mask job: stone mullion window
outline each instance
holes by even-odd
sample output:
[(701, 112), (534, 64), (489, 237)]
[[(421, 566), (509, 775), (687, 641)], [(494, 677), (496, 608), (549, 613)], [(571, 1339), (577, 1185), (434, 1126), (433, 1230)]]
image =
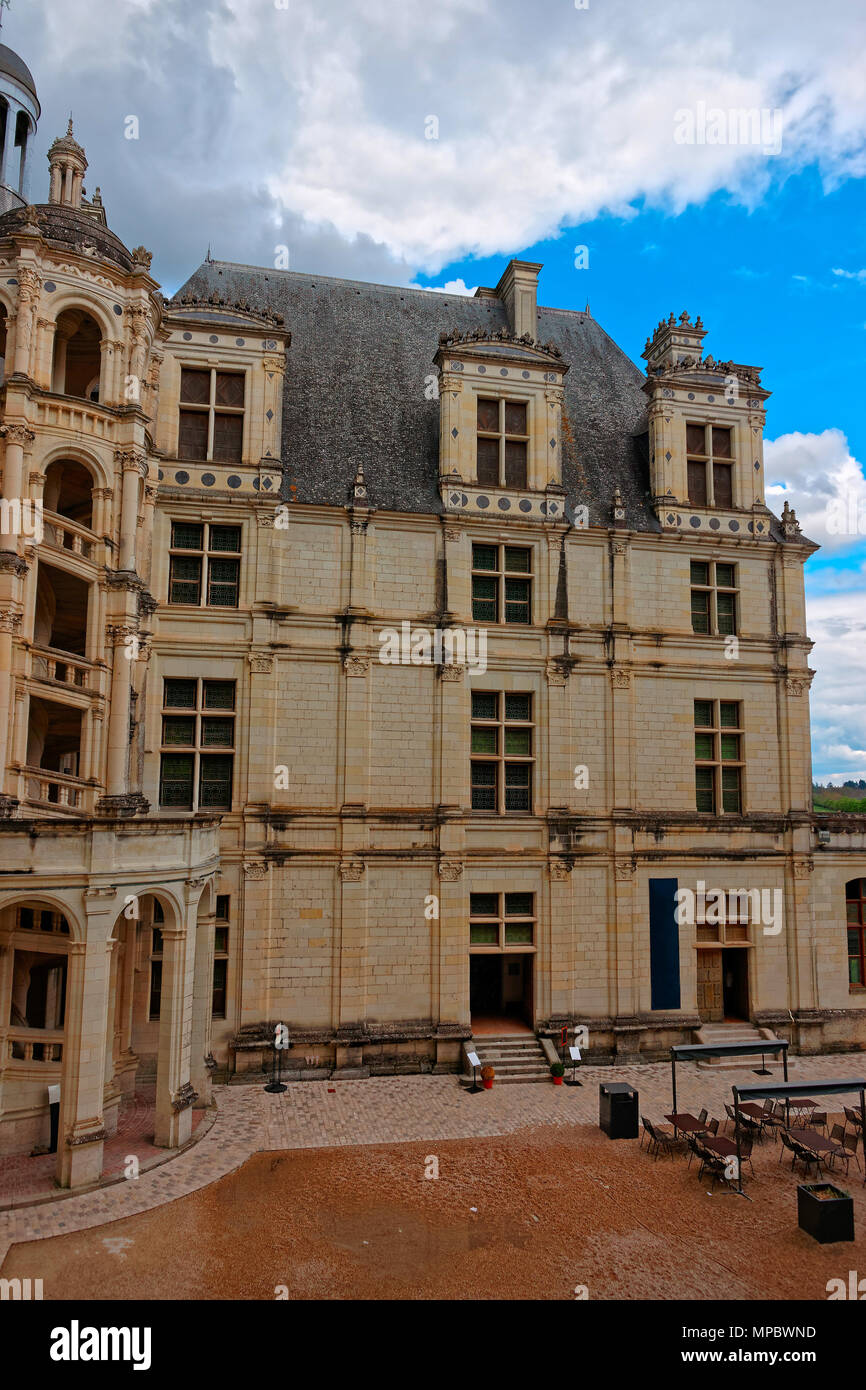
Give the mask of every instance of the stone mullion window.
[(208, 809), (231, 810), (235, 728), (235, 681), (165, 678), (162, 720), (160, 784), (160, 808), (190, 811)]
[(239, 604), (239, 589), (241, 546), (241, 526), (210, 523), (172, 521), (169, 563), (168, 604), (228, 608), (237, 608)]
[(500, 545), (474, 544), (472, 548), (472, 599), (473, 621), (480, 622), (530, 625), (532, 616), (531, 609), (532, 576), (531, 571), (531, 552), (529, 548)]
[(245, 378), (243, 373), (219, 371), (215, 368), (182, 368), (179, 413), (178, 459), (203, 462), (241, 463), (243, 455), (243, 437)]
[(743, 756), (743, 734), (740, 702), (713, 700), (694, 700), (694, 725), (696, 805), (698, 811), (707, 814), (741, 814), (743, 809), (742, 780), (744, 763)]
[(499, 815), (512, 814), (530, 814), (532, 808), (533, 746), (532, 695), (504, 692), (472, 691), (471, 752), (471, 809)]
[(737, 600), (736, 565), (714, 561), (691, 561), (690, 570), (691, 592), (691, 615), (693, 632), (704, 635), (725, 636), (737, 633)]
[(733, 507), (733, 471), (734, 463), (731, 427), (686, 423), (686, 442), (688, 489), (688, 501), (695, 506)]
[(522, 952), (533, 948), (536, 919), (534, 893), (522, 893), (482, 892), (470, 894), (470, 951), (479, 953), (492, 952), (498, 953), (511, 951)]
[(528, 402), (478, 396), (477, 401), (477, 481), (480, 486), (496, 488), (526, 488), (527, 474), (529, 443)]

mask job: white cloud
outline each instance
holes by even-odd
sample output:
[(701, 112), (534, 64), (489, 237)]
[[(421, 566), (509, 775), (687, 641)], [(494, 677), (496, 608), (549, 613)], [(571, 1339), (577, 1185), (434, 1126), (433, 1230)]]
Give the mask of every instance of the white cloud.
[(859, 282), (866, 282), (866, 269), (851, 271), (841, 268), (833, 268), (831, 273), (835, 276)]
[(470, 297), (474, 296), (478, 287), (467, 287), (462, 277), (457, 279), (445, 282), (445, 284), (437, 286), (423, 286), (422, 288), (432, 291), (437, 292)]
[[(861, 74), (866, 12), (846, 1), (732, 0), (708, 22), (705, 0), (685, 0), (661, 9), (615, 0), (581, 11), (565, 1), (532, 7), (523, 0), (439, 0), (435, 6), (372, 0), (292, 0), (286, 9), (242, 0), (140, 0), (119, 7), (115, 0), (35, 0), (9, 21), (3, 36), (33, 65), (46, 114), (39, 139), (45, 148), (71, 105), (110, 214), (120, 208), (130, 239), (205, 245), (212, 238), (217, 256), (266, 262), (272, 242), (289, 243), (293, 267), (332, 272), (341, 253), (344, 270), (408, 283), (418, 269), (431, 273), (463, 254), (507, 255), (604, 212), (629, 217), (639, 201), (676, 212), (723, 189), (750, 206), (772, 180), (815, 162), (827, 185), (866, 173), (866, 93)], [(674, 141), (675, 113), (701, 104), (726, 111), (751, 108), (782, 113), (781, 154), (735, 143), (682, 145)], [(141, 115), (141, 141), (123, 141), (122, 121), (129, 112)], [(424, 139), (430, 115), (437, 117), (439, 139)], [(324, 266), (312, 260), (318, 243), (325, 247)]]
[(826, 570), (816, 572), (822, 592), (816, 592), (807, 567), (807, 607), (809, 636), (816, 642), (809, 659), (816, 673), (811, 692), (813, 759), (814, 775), (823, 781), (832, 773), (839, 782), (847, 777), (866, 775), (866, 706), (862, 696), (866, 685), (866, 605), (863, 588), (865, 577), (862, 569), (847, 577), (839, 577), (836, 592), (826, 592), (829, 577)]
[(861, 464), (851, 455), (846, 437), (841, 430), (832, 428), (816, 434), (794, 432), (765, 443), (764, 464), (767, 503), (777, 513), (786, 501), (795, 509), (804, 534), (829, 550), (843, 550), (866, 538), (866, 481)]

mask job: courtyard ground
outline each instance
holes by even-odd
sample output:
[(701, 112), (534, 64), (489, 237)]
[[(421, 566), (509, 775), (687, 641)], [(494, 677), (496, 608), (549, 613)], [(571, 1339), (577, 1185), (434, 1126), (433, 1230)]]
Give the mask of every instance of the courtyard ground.
[[(748, 1201), (699, 1179), (684, 1157), (651, 1159), (634, 1141), (611, 1141), (598, 1130), (598, 1081), (627, 1080), (639, 1088), (641, 1111), (658, 1121), (670, 1107), (670, 1072), (664, 1063), (582, 1070), (582, 1088), (511, 1084), (469, 1097), (452, 1077), (383, 1078), (364, 1081), (293, 1083), (283, 1096), (266, 1095), (259, 1086), (218, 1088), (216, 1120), (186, 1152), (131, 1181), (0, 1214), (0, 1275), (43, 1279), (45, 1299), (274, 1299), (279, 1289), (294, 1299), (503, 1298), (573, 1300), (584, 1287), (590, 1299), (825, 1300), (827, 1281), (866, 1267), (866, 1193), (858, 1167), (834, 1179), (855, 1198), (856, 1243), (821, 1247), (796, 1227), (797, 1181), (774, 1141), (756, 1148)], [(708, 1072), (687, 1064), (679, 1069), (680, 1109), (707, 1108), (722, 1119), (732, 1083), (751, 1080), (752, 1070)], [(866, 1057), (792, 1058), (792, 1080), (862, 1076)]]

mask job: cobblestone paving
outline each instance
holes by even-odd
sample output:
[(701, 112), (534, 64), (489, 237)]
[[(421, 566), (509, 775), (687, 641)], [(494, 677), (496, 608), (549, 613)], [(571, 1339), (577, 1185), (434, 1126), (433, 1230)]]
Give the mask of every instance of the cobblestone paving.
[[(268, 1095), (261, 1086), (215, 1087), (217, 1119), (200, 1140), (176, 1158), (130, 1181), (52, 1202), (0, 1212), (0, 1267), (11, 1243), (42, 1238), (97, 1226), (158, 1207), (197, 1190), (234, 1170), (259, 1151), (482, 1137), (505, 1134), (536, 1125), (598, 1125), (598, 1083), (624, 1080), (639, 1089), (641, 1112), (657, 1122), (671, 1109), (671, 1068), (666, 1062), (622, 1067), (582, 1067), (582, 1087), (556, 1087), (551, 1084), (502, 1085), (476, 1095), (466, 1094), (455, 1076), (424, 1076), (290, 1083), (284, 1095)], [(681, 1111), (705, 1108), (724, 1120), (724, 1103), (731, 1101), (731, 1086), (757, 1080), (753, 1068), (700, 1070), (687, 1063), (678, 1067), (678, 1106)], [(790, 1060), (790, 1080), (833, 1080), (866, 1075), (866, 1055), (861, 1053)], [(840, 1112), (843, 1098), (830, 1098), (829, 1109)], [(781, 1079), (781, 1067), (772, 1067), (773, 1077)]]

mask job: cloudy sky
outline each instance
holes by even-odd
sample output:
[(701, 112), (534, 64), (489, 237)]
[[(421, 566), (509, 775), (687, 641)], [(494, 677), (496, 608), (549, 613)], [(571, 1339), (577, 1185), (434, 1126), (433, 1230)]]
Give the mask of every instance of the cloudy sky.
[[(866, 352), (866, 82), (866, 8), (852, 0), (732, 0), (718, 8), (693, 0), (647, 5), (638, 0), (143, 0), (12, 0), (2, 38), (31, 65), (43, 106), (33, 199), (45, 198), (43, 154), (71, 111), (90, 160), (89, 192), (99, 183), (112, 227), (131, 245), (143, 243), (154, 250), (154, 271), (170, 294), (212, 248), (214, 258), (271, 265), (285, 246), (292, 270), (460, 290), (497, 282), (505, 257), (543, 261), (541, 302), (591, 310), (636, 362), (648, 331), (669, 311), (700, 313), (709, 331), (707, 353), (762, 366), (768, 389), (768, 499), (779, 508), (786, 496), (823, 549), (807, 568), (815, 682), (812, 693), (815, 775), (866, 777), (866, 431), (861, 404)], [(757, 112), (754, 130), (714, 113)]]

